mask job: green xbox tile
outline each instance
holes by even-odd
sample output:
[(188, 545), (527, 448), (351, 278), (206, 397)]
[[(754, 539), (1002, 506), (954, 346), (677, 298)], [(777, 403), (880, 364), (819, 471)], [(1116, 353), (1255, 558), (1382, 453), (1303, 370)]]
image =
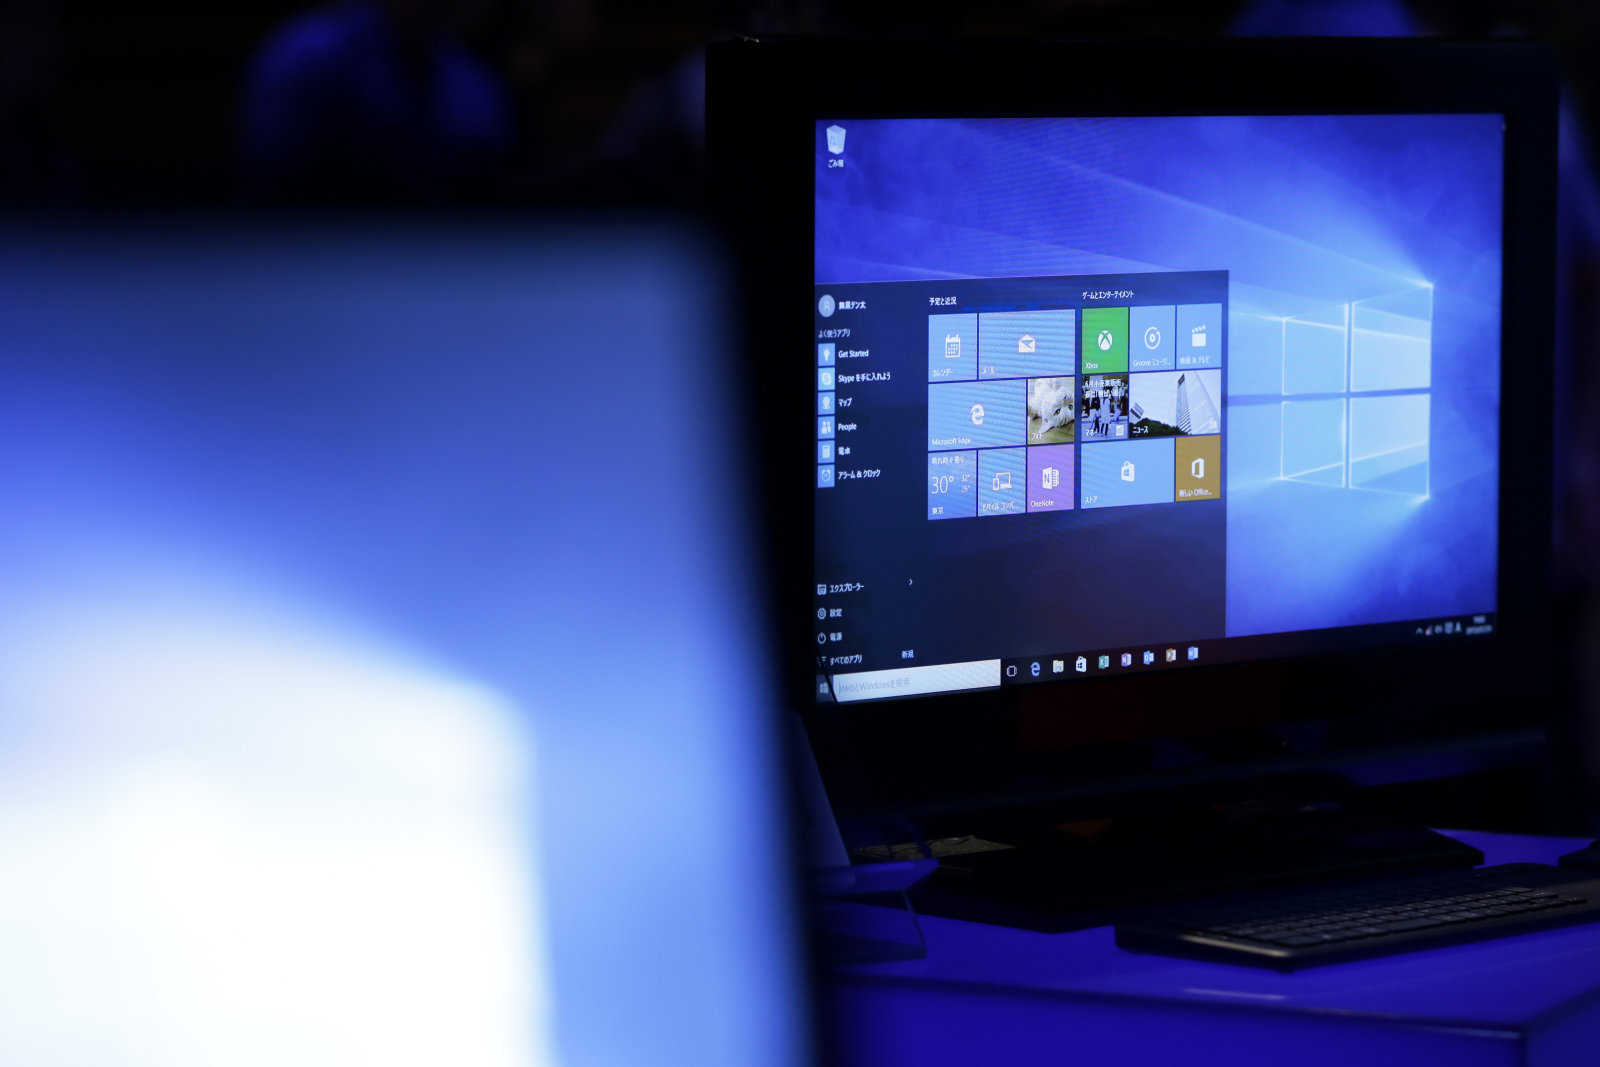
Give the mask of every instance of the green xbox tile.
[(1128, 344), (1129, 310), (1124, 307), (1112, 308), (1089, 308), (1082, 311), (1082, 369), (1083, 373), (1106, 372), (1124, 372), (1128, 370)]

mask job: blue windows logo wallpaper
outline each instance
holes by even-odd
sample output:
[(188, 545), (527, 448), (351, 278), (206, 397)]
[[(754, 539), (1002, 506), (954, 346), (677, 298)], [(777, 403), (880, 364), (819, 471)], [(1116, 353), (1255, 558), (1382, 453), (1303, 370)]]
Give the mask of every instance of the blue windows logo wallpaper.
[[(852, 120), (848, 155), (817, 158), (815, 279), (818, 284), (1226, 270), (1229, 295), (1222, 322), (1140, 321), (1140, 329), (1186, 339), (1191, 331), (1226, 331), (1229, 361), (1222, 402), (1228, 410), (1222, 460), (1227, 469), (1226, 632), (1238, 636), (1494, 610), (1497, 548), (1503, 123), (1499, 115), (1307, 116), (987, 120)], [(1156, 333), (1148, 358), (1166, 366), (1167, 340)]]

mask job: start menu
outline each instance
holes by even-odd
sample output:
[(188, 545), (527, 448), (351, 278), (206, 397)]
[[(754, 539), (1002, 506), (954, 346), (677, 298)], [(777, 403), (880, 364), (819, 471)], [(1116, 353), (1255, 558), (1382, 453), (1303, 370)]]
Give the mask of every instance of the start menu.
[(819, 667), (830, 674), (1063, 653), (1131, 642), (1186, 640), (1223, 634), (1226, 475), (1227, 273), (1221, 271), (821, 286), (816, 288), (816, 570)]

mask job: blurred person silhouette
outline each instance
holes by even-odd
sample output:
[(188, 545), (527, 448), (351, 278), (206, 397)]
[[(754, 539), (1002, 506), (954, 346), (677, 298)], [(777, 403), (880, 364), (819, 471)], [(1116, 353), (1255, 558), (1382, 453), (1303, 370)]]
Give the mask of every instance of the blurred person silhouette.
[(246, 76), (241, 141), (249, 192), (260, 199), (390, 203), (458, 200), (490, 192), (513, 144), (514, 128), (508, 92), (500, 77), (464, 45), (462, 34), (484, 5), (473, 0), (350, 0), (300, 16), (276, 31), (255, 56)]
[(72, 164), (63, 146), (54, 112), (61, 53), (59, 22), (55, 0), (0, 0), (0, 202), (24, 203), (57, 202), (73, 199), (76, 183)]

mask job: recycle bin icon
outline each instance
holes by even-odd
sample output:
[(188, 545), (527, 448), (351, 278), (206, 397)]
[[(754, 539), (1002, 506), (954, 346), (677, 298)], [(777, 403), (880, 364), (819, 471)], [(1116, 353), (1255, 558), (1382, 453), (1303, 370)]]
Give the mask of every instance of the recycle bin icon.
[(829, 152), (836, 155), (843, 154), (846, 134), (845, 128), (837, 125), (832, 125), (826, 129), (827, 144)]

